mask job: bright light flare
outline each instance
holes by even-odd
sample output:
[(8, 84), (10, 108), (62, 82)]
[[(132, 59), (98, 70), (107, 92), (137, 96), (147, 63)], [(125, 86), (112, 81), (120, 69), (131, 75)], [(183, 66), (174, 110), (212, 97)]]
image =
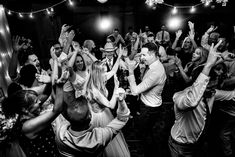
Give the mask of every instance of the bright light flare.
[(98, 26), (99, 30), (104, 31), (110, 30), (112, 26), (112, 22), (111, 18), (107, 17), (104, 17), (99, 20), (98, 21)]
[(181, 27), (181, 19), (178, 17), (173, 17), (169, 19), (167, 24), (168, 28), (172, 30), (176, 30), (179, 29), (180, 25)]

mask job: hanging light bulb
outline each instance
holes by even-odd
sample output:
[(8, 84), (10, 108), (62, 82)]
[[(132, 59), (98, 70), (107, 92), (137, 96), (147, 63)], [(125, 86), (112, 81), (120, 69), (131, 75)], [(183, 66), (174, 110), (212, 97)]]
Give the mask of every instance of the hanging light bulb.
[(49, 11), (54, 12), (54, 9), (52, 8), (49, 9), (51, 10)]
[(195, 7), (193, 5), (190, 10), (191, 13), (194, 13), (195, 11)]
[(67, 0), (69, 1), (69, 5), (72, 6), (74, 5), (73, 1), (71, 0)]
[(32, 18), (34, 17), (32, 13), (30, 13), (29, 17)]
[(177, 8), (175, 6), (172, 11), (172, 14), (176, 14), (177, 12)]
[(96, 0), (101, 3), (105, 3), (109, 0)]
[(20, 13), (18, 14), (20, 18), (23, 18), (23, 15)]
[(8, 10), (7, 14), (8, 12), (8, 15), (11, 15), (12, 14), (10, 10)]
[(48, 10), (50, 9), (46, 9), (48, 15), (49, 15), (52, 13)]

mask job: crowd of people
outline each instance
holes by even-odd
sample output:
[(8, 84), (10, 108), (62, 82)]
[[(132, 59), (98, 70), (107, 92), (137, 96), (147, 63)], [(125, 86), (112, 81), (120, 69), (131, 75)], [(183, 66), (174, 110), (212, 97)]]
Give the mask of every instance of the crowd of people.
[[(114, 29), (113, 33), (107, 36), (104, 47), (97, 49), (94, 40), (85, 40), (82, 46), (75, 39), (75, 31), (70, 29), (69, 25), (63, 25), (58, 40), (51, 46), (50, 51), (49, 69), (43, 69), (32, 45), (32, 41), (23, 37), (15, 36), (12, 40), (13, 50), (8, 71), (12, 81), (7, 90), (7, 96), (0, 104), (0, 156), (4, 157), (59, 156), (69, 157), (81, 156), (128, 157), (132, 155), (130, 151), (124, 135), (121, 130), (127, 123), (129, 119), (137, 116), (141, 120), (135, 124), (146, 157), (159, 156), (158, 144), (154, 136), (154, 126), (158, 121), (162, 111), (163, 102), (172, 102), (172, 110), (175, 116), (175, 120), (169, 133), (168, 144), (168, 149), (172, 157), (206, 157), (210, 148), (209, 129), (217, 129), (210, 137), (219, 140), (218, 146), (221, 150), (221, 156), (230, 157), (235, 155), (232, 145), (235, 132), (235, 75), (234, 71), (235, 52), (232, 46), (234, 40), (230, 40), (217, 30), (213, 25), (201, 36), (200, 41), (195, 40), (195, 32), (194, 23), (188, 22), (189, 31), (183, 40), (182, 30), (178, 30), (175, 34), (175, 39), (171, 41), (172, 37), (164, 25), (160, 31), (154, 34), (147, 25), (144, 31), (136, 33), (132, 27), (128, 27), (128, 32), (123, 38), (118, 29)], [(215, 127), (219, 116), (219, 127)]]

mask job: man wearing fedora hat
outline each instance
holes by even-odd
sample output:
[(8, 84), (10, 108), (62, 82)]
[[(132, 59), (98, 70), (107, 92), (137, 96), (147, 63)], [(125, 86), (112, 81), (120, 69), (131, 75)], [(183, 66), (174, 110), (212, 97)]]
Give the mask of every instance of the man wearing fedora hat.
[[(116, 53), (117, 47), (113, 47), (115, 46), (111, 43), (109, 42), (107, 42), (104, 47), (105, 48), (100, 48), (100, 52), (101, 51), (105, 54), (105, 58), (102, 60), (105, 64), (107, 68), (107, 72), (111, 71), (114, 67), (115, 72), (116, 70), (117, 72), (118, 66), (114, 66), (117, 60)], [(113, 94), (114, 86), (114, 79), (112, 76), (111, 78), (107, 80), (106, 87), (108, 91), (108, 100), (110, 100)]]

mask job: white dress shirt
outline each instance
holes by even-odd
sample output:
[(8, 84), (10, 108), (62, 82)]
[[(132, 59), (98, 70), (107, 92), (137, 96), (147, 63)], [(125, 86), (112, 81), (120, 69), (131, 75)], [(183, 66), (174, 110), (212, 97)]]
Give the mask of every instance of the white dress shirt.
[(162, 64), (159, 60), (159, 59), (150, 65), (149, 64), (149, 69), (145, 74), (142, 81), (139, 85), (136, 85), (135, 79), (134, 75), (132, 75), (128, 76), (130, 87), (132, 94), (135, 95), (141, 94), (141, 99), (143, 103), (147, 106), (152, 107), (157, 107), (161, 105), (162, 103), (162, 99), (161, 95), (166, 79), (166, 75), (165, 70)]
[[(175, 122), (171, 130), (171, 135), (174, 140), (180, 143), (189, 144), (191, 144), (197, 142), (200, 136), (204, 129), (207, 116), (206, 106), (207, 105), (203, 102), (202, 97), (209, 81), (209, 77), (201, 73), (193, 84), (193, 85), (189, 87), (182, 91), (175, 93), (173, 97), (174, 105), (175, 118)], [(228, 91), (216, 90), (216, 92), (214, 96), (206, 100), (210, 111), (211, 112), (213, 106), (214, 100), (221, 100), (219, 101), (228, 100), (233, 100), (235, 97), (235, 92), (233, 91)]]

